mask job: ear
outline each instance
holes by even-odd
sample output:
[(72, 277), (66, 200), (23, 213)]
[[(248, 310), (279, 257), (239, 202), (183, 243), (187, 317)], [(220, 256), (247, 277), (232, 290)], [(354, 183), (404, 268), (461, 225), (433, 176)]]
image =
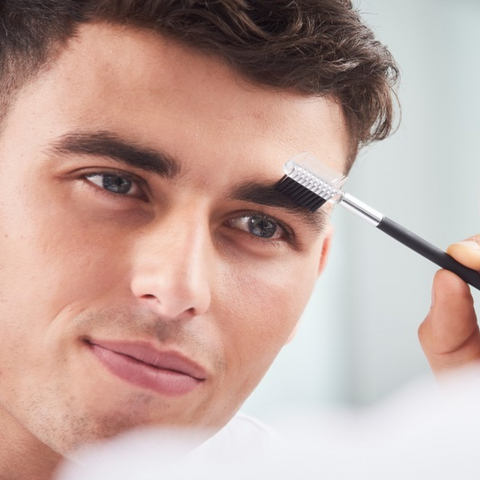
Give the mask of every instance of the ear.
[[(322, 273), (327, 263), (330, 251), (332, 238), (334, 233), (333, 226), (329, 225), (325, 229), (323, 244), (322, 243), (321, 256), (319, 261), (318, 274), (317, 272), (318, 278)], [(286, 344), (290, 343), (295, 336), (297, 331), (299, 327), (300, 322), (298, 322), (285, 343)]]
[(329, 224), (326, 228), (324, 235), (324, 238), (322, 247), (321, 254), (319, 261), (318, 276), (322, 274), (325, 268), (330, 254), (331, 244), (334, 232), (333, 226)]

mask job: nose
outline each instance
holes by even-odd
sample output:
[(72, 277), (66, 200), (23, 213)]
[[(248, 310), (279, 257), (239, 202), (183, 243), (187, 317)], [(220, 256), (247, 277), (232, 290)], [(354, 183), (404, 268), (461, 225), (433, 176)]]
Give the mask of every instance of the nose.
[(169, 218), (164, 219), (144, 233), (136, 248), (131, 290), (140, 302), (165, 320), (173, 320), (188, 319), (205, 313), (210, 306), (211, 296), (209, 276), (212, 259), (212, 247), (208, 225), (198, 220), (198, 215), (187, 214), (182, 216), (173, 214)]

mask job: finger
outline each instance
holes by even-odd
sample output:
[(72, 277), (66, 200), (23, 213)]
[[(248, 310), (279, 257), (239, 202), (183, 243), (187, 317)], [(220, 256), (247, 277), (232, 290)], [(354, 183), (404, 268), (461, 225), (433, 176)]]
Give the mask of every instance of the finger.
[(480, 335), (473, 303), (473, 299), (467, 284), (450, 271), (442, 270), (435, 274), (432, 293), (432, 306), (426, 318), (419, 328), (419, 340), (432, 369), (436, 373), (466, 365), (480, 359)]
[(480, 270), (480, 235), (478, 236), (474, 236), (462, 242), (456, 243), (451, 245), (447, 248), (447, 252), (458, 261), (464, 265), (475, 270)]

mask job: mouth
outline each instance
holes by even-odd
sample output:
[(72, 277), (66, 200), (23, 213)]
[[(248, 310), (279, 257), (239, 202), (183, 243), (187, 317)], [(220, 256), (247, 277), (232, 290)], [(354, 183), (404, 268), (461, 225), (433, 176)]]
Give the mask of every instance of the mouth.
[(190, 392), (203, 383), (207, 377), (207, 372), (200, 366), (191, 360), (174, 351), (159, 351), (151, 345), (145, 342), (130, 342), (84, 339), (86, 345), (104, 367), (117, 377), (137, 387), (144, 388), (169, 397), (184, 395)]

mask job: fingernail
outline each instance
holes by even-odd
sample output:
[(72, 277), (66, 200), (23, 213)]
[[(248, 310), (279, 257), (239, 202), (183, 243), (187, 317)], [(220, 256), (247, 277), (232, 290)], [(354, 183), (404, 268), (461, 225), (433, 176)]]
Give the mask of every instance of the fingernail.
[(458, 242), (457, 245), (460, 245), (468, 248), (474, 250), (480, 250), (480, 243), (475, 241), (469, 240), (465, 240), (467, 241)]

